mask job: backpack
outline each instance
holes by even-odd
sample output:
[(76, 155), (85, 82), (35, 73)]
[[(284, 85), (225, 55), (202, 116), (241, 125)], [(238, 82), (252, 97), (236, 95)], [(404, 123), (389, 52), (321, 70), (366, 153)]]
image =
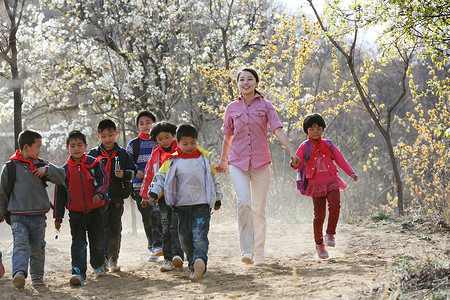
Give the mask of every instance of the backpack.
[[(133, 160), (136, 165), (137, 165), (137, 161), (139, 156), (141, 140), (142, 139), (138, 137), (133, 140), (133, 145), (132, 143), (133, 149)], [(133, 200), (139, 200), (134, 191), (133, 183), (132, 179), (129, 183), (129, 187), (126, 189), (129, 190), (129, 194)]]
[[(301, 163), (300, 167), (297, 170), (297, 180), (296, 178), (297, 189), (299, 190), (300, 194), (305, 195), (308, 185), (309, 180), (306, 177), (306, 170), (309, 164), (309, 161), (311, 156), (312, 146), (312, 142), (308, 140), (305, 143), (304, 159), (304, 163)], [(323, 140), (330, 146), (329, 148), (331, 152), (332, 154), (333, 152), (333, 146), (334, 146), (331, 140)]]
[[(5, 192), (9, 201), (15, 184), (16, 178), (16, 167), (14, 162), (13, 161), (9, 161), (4, 165), (6, 165), (8, 177), (7, 182), (6, 188)], [(11, 217), (10, 219), (11, 214), (8, 210), (6, 213), (5, 220), (7, 224), (11, 225)], [(44, 187), (45, 188), (48, 186), (46, 182), (47, 181), (45, 177), (42, 177), (41, 180)], [(55, 208), (54, 207), (52, 203), (50, 201), (50, 205), (53, 210)]]

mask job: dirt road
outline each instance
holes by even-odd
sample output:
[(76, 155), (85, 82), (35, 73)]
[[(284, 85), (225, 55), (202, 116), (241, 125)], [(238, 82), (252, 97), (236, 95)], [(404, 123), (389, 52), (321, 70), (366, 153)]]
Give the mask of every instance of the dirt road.
[(0, 280), (0, 299), (30, 299), (36, 297), (43, 299), (214, 299), (228, 298), (251, 299), (362, 299), (380, 298), (375, 291), (380, 287), (395, 280), (391, 270), (394, 264), (401, 264), (400, 256), (426, 260), (448, 260), (449, 234), (431, 233), (424, 238), (412, 232), (402, 232), (401, 226), (393, 224), (376, 226), (339, 224), (336, 238), (337, 248), (328, 248), (331, 259), (319, 260), (314, 249), (311, 224), (285, 224), (277, 222), (271, 222), (268, 227), (266, 248), (267, 264), (263, 266), (244, 265), (240, 260), (237, 227), (235, 223), (215, 223), (213, 219), (209, 236), (210, 242), (208, 270), (203, 279), (197, 282), (190, 281), (186, 264), (182, 270), (160, 273), (159, 268), (163, 261), (152, 263), (147, 261), (148, 254), (144, 235), (141, 230), (136, 237), (125, 231), (119, 261), (122, 268), (119, 273), (109, 273), (108, 276), (94, 279), (92, 271), (88, 272), (87, 284), (83, 287), (69, 287), (68, 282), (70, 275), (70, 238), (67, 223), (63, 224), (63, 234), (55, 241), (53, 229), (47, 228), (46, 269), (45, 278), (46, 286), (36, 289), (32, 287), (28, 278), (24, 290), (20, 291), (14, 288), (11, 282), (11, 239), (3, 238), (0, 242), (0, 250), (5, 250), (4, 261), (7, 271), (5, 277)]

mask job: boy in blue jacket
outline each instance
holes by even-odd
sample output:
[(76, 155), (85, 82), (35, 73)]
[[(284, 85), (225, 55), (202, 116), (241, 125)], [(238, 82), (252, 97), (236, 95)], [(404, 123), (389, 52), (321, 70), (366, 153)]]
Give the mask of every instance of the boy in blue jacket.
[(42, 144), (42, 136), (34, 130), (25, 130), (19, 134), (18, 141), (20, 149), (10, 159), (14, 165), (14, 186), (10, 192), (8, 186), (11, 175), (6, 164), (3, 168), (1, 176), (0, 193), (0, 223), (6, 219), (8, 211), (11, 215), (10, 219), (13, 238), (12, 273), (14, 286), (19, 289), (24, 288), (26, 278), (28, 274), (28, 265), (30, 273), (32, 285), (44, 285), (45, 245), (46, 214), (51, 206), (46, 189), (46, 180), (60, 185), (65, 182), (65, 170), (56, 166), (38, 157)]
[(106, 169), (109, 179), (109, 184), (108, 194), (110, 201), (105, 213), (104, 225), (105, 235), (105, 258), (108, 263), (110, 271), (115, 272), (119, 271), (118, 260), (120, 248), (121, 240), (122, 223), (121, 219), (124, 209), (124, 200), (130, 196), (131, 190), (131, 180), (136, 172), (136, 168), (134, 162), (125, 149), (121, 147), (116, 143), (116, 139), (119, 133), (115, 124), (112, 120), (106, 119), (99, 122), (97, 129), (97, 134), (101, 142), (99, 146), (90, 150), (88, 155), (95, 157), (102, 156), (102, 162)]
[(104, 207), (107, 196), (109, 181), (105, 168), (101, 162), (101, 157), (96, 158), (86, 155), (86, 147), (87, 149), (86, 137), (81, 131), (74, 131), (70, 132), (66, 141), (66, 146), (69, 151), (70, 155), (66, 163), (63, 167), (66, 172), (66, 181), (69, 191), (69, 196), (66, 188), (62, 185), (57, 185), (55, 191), (54, 205), (55, 229), (60, 230), (66, 207), (69, 212), (69, 219), (72, 238), (71, 252), (72, 262), (72, 275), (69, 281), (70, 285), (83, 285), (86, 278), (87, 265), (86, 234), (88, 233), (90, 254), (90, 263), (94, 270), (95, 277), (104, 276), (106, 273), (103, 267), (104, 259), (104, 232), (103, 228), (104, 218)]

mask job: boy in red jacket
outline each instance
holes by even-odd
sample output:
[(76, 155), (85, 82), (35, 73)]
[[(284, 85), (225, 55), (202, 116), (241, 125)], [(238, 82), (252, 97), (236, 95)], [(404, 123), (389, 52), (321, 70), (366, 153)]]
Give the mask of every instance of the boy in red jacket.
[(71, 253), (72, 261), (72, 275), (69, 281), (70, 285), (83, 285), (86, 278), (87, 263), (86, 238), (86, 233), (88, 233), (90, 248), (90, 263), (94, 270), (95, 277), (104, 276), (106, 273), (103, 267), (104, 257), (104, 233), (103, 229), (105, 200), (107, 196), (109, 181), (106, 170), (101, 161), (101, 157), (96, 158), (86, 155), (86, 138), (84, 134), (79, 131), (70, 132), (66, 142), (70, 155), (66, 163), (63, 167), (66, 171), (66, 179), (69, 191), (69, 196), (65, 187), (61, 185), (56, 185), (55, 196), (55, 208), (54, 212), (55, 222), (55, 229), (60, 229), (66, 207), (69, 212), (69, 219), (72, 237)]

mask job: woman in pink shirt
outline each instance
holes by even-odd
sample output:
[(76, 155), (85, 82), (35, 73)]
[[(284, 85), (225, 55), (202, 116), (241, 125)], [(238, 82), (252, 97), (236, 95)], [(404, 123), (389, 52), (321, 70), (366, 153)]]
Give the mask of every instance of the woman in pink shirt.
[(221, 159), (217, 167), (219, 172), (225, 172), (229, 163), (231, 177), (236, 193), (238, 205), (238, 221), (242, 262), (249, 264), (261, 264), (265, 263), (264, 247), (266, 234), (266, 226), (265, 209), (270, 180), (270, 168), (271, 158), (267, 134), (269, 125), (271, 130), (290, 154), (292, 165), (299, 165), (299, 160), (283, 130), (283, 126), (278, 117), (274, 107), (257, 89), (259, 81), (259, 77), (256, 71), (247, 67), (238, 73), (237, 78), (238, 87), (241, 95), (226, 107), (223, 129), (224, 138)]
[[(325, 259), (329, 257), (324, 245), (335, 247), (335, 234), (340, 212), (340, 191), (346, 189), (346, 183), (337, 175), (338, 169), (334, 162), (347, 174), (357, 182), (358, 177), (336, 146), (329, 140), (323, 140), (322, 135), (323, 131), (326, 127), (326, 123), (320, 114), (314, 113), (308, 115), (303, 122), (303, 130), (308, 135), (308, 139), (299, 146), (296, 154), (300, 159), (301, 163), (306, 166), (306, 177), (308, 181), (304, 195), (313, 197), (314, 215), (313, 225), (316, 248), (319, 258)], [(329, 214), (326, 235), (323, 237), (323, 226), (326, 213), (326, 203), (328, 199)], [(298, 169), (301, 165), (295, 166), (291, 164), (294, 169)]]

